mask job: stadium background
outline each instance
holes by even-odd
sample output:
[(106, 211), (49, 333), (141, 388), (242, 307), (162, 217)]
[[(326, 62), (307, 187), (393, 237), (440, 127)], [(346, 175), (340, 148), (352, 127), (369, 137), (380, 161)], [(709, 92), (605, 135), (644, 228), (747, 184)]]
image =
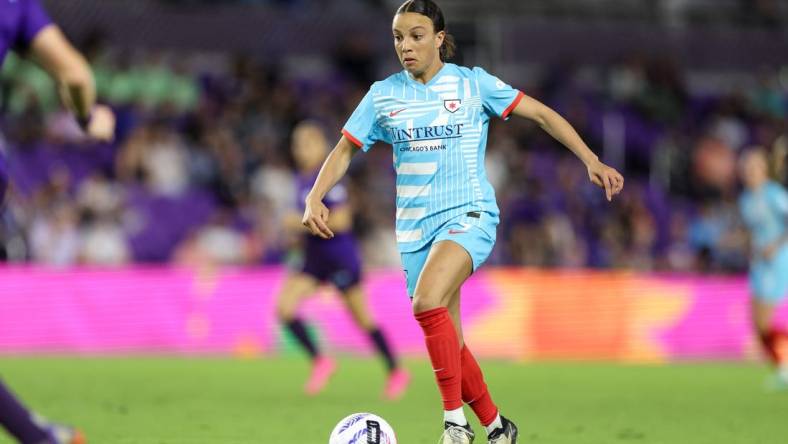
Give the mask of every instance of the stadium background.
[[(189, 355), (236, 356), (280, 365), (298, 354), (276, 324), (272, 302), (286, 266), (299, 260), (278, 222), (295, 200), (288, 134), (296, 122), (309, 117), (325, 125), (332, 140), (371, 82), (398, 69), (387, 30), (397, 1), (373, 0), (324, 1), (70, 0), (44, 2), (53, 18), (88, 57), (95, 71), (100, 100), (113, 106), (119, 118), (116, 143), (85, 145), (74, 122), (60, 110), (52, 84), (32, 65), (10, 56), (0, 74), (2, 144), (12, 182), (2, 220), (4, 266), (0, 267), (0, 350), (11, 369), (36, 367), (40, 355), (91, 356)], [(788, 2), (777, 0), (565, 0), (481, 2), (445, 0), (441, 3), (459, 45), (458, 64), (479, 65), (564, 114), (601, 158), (622, 171), (628, 180), (623, 194), (610, 205), (586, 180), (584, 166), (534, 125), (520, 121), (492, 123), (486, 166), (502, 211), (497, 244), (487, 266), (468, 283), (463, 311), (473, 349), (482, 357), (519, 361), (587, 360), (638, 363), (702, 361), (761, 361), (760, 353), (750, 331), (746, 272), (748, 247), (737, 209), (736, 156), (750, 145), (762, 145), (772, 152), (777, 174), (786, 181), (788, 170), (778, 168), (788, 153)], [(397, 349), (417, 361), (425, 352), (407, 302), (393, 234), (394, 175), (387, 147), (381, 146), (355, 158), (349, 174), (356, 232), (362, 241), (372, 307)], [(325, 347), (352, 356), (369, 354), (368, 346), (330, 292), (323, 291), (303, 308)], [(29, 378), (25, 387), (34, 393), (39, 380)], [(745, 381), (757, 391), (759, 381), (751, 377)], [(788, 310), (782, 308), (779, 320), (788, 323)]]

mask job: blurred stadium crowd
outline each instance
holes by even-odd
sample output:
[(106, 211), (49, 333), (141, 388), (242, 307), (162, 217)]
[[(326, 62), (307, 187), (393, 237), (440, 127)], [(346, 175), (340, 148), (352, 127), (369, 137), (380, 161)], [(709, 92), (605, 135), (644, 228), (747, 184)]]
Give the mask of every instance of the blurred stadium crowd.
[[(238, 264), (275, 264), (292, 260), (294, 235), (283, 232), (282, 218), (297, 202), (288, 133), (299, 120), (310, 118), (323, 123), (332, 142), (375, 76), (377, 56), (361, 46), (327, 56), (321, 63), (302, 70), (287, 69), (246, 56), (160, 50), (128, 50), (106, 45), (96, 34), (82, 45), (95, 71), (100, 100), (115, 107), (119, 117), (118, 137), (112, 145), (83, 144), (75, 123), (59, 109), (53, 85), (34, 66), (13, 58), (6, 62), (0, 80), (4, 165), (13, 179), (3, 217), (4, 259), (60, 265), (211, 261)], [(549, 267), (590, 267), (669, 271), (736, 272), (745, 268), (749, 252), (737, 208), (737, 156), (749, 146), (762, 145), (772, 151), (777, 167), (788, 151), (788, 68), (765, 67), (736, 79), (736, 88), (698, 87), (716, 79), (693, 79), (671, 59), (632, 54), (605, 68), (580, 68), (562, 63), (551, 66), (539, 79), (503, 79), (561, 112), (604, 159), (623, 170), (628, 182), (622, 197), (610, 204), (589, 184), (582, 164), (534, 125), (516, 120), (492, 125), (486, 166), (503, 214), (497, 244), (489, 263)], [(358, 234), (362, 238), (367, 266), (396, 266), (399, 260), (394, 241), (394, 177), (389, 149), (382, 146), (356, 156), (349, 176)]]

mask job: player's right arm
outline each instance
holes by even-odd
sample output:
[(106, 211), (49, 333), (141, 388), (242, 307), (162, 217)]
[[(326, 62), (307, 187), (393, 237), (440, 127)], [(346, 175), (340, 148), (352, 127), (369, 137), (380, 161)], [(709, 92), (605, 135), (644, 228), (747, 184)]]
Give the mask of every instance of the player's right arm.
[(90, 137), (100, 140), (111, 140), (114, 134), (115, 122), (114, 114), (108, 107), (96, 105), (96, 92), (92, 72), (86, 60), (69, 42), (56, 25), (50, 24), (39, 31), (31, 43), (30, 50), (33, 59), (47, 71), (57, 84), (62, 102), (75, 116), (83, 129)]
[[(346, 205), (336, 206), (330, 209), (330, 216), (326, 224), (333, 233), (340, 233), (349, 231), (352, 227), (353, 215), (350, 205)], [(287, 215), (284, 219), (284, 225), (287, 230), (292, 233), (303, 233), (306, 228), (302, 222), (302, 215), (297, 213), (293, 213)]]
[(305, 200), (305, 210), (302, 222), (309, 230), (313, 234), (325, 239), (333, 238), (334, 234), (328, 225), (329, 210), (322, 201), (328, 192), (345, 174), (355, 153), (359, 150), (358, 146), (349, 140), (346, 136), (342, 136), (336, 146), (329, 154), (323, 164), (316, 180)]
[(332, 229), (327, 225), (329, 210), (322, 201), (325, 196), (344, 175), (348, 168), (352, 158), (359, 150), (367, 151), (377, 141), (386, 139), (381, 135), (381, 129), (377, 122), (373, 96), (373, 85), (358, 105), (342, 129), (342, 136), (336, 146), (328, 155), (310, 192), (306, 198), (305, 204), (306, 208), (302, 222), (312, 234), (328, 239), (334, 236)]

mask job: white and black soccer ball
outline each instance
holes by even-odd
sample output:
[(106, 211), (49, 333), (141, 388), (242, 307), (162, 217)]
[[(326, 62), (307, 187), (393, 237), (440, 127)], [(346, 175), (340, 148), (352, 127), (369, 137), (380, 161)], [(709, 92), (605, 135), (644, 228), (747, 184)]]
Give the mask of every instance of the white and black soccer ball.
[(356, 413), (348, 416), (341, 420), (336, 426), (332, 432), (329, 439), (329, 444), (397, 444), (397, 440), (394, 432), (392, 428), (385, 420), (378, 416), (370, 413)]

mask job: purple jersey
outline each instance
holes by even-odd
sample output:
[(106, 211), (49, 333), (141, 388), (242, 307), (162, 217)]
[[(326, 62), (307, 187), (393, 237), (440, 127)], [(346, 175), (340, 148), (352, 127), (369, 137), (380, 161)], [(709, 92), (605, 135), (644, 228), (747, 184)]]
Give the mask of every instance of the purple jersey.
[[(323, 239), (309, 234), (305, 235), (304, 250), (305, 262), (302, 268), (302, 272), (313, 276), (320, 281), (330, 282), (343, 291), (359, 283), (361, 276), (361, 271), (359, 255), (353, 235), (349, 232), (336, 233), (333, 239)], [(338, 183), (323, 199), (323, 203), (330, 209), (342, 206), (348, 203), (348, 196), (347, 189), (342, 183)], [(317, 173), (310, 174), (299, 174), (297, 178), (298, 200), (298, 206), (303, 212), (305, 199), (317, 177)]]
[[(37, 0), (0, 0), (0, 65), (1, 67), (8, 50), (26, 51), (38, 33), (52, 22)], [(5, 194), (8, 183), (8, 178), (4, 155), (0, 151), (0, 204)]]
[[(313, 173), (307, 174), (298, 174), (297, 178), (298, 202), (299, 209), (303, 211), (305, 208), (305, 200), (313, 185), (317, 178), (317, 172)], [(341, 182), (335, 185), (326, 195), (323, 200), (323, 202), (329, 209), (349, 203), (348, 202), (348, 194), (347, 189), (344, 184)]]
[(38, 0), (0, 0), (0, 65), (9, 50), (26, 51), (40, 30), (52, 22)]
[[(298, 208), (302, 213), (305, 208), (305, 200), (313, 185), (317, 178), (317, 172), (308, 174), (298, 174), (297, 179), (297, 184)], [(342, 206), (348, 204), (348, 194), (346, 186), (341, 182), (335, 185), (326, 195), (322, 202), (330, 209)], [(306, 240), (306, 245), (309, 249), (312, 244), (320, 244), (333, 243), (340, 245), (339, 239), (347, 237), (352, 238), (349, 232), (343, 233), (335, 233), (335, 237), (329, 240), (325, 240), (315, 236), (307, 235)], [(344, 241), (340, 243), (347, 245), (349, 243)]]

